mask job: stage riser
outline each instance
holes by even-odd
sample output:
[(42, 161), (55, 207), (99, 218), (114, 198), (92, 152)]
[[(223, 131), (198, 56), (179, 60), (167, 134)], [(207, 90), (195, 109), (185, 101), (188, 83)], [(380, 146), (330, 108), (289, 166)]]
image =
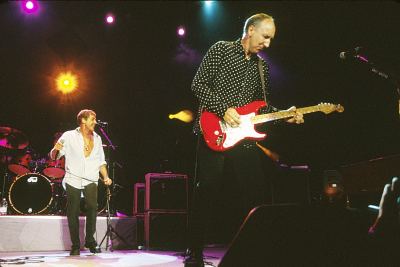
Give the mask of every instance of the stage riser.
[[(67, 218), (64, 216), (0, 216), (0, 234), (1, 238), (0, 247), (0, 251), (4, 252), (21, 251), (53, 251), (68, 250), (72, 247), (69, 235)], [(127, 244), (121, 241), (116, 236), (112, 241), (113, 249), (131, 249), (137, 247), (135, 228), (136, 230), (136, 217), (118, 218), (111, 218), (111, 224), (116, 232), (125, 239)], [(106, 232), (107, 228), (107, 217), (98, 217), (97, 222), (97, 242), (100, 243)], [(84, 245), (85, 217), (80, 217), (80, 236), (81, 244)], [(106, 241), (103, 241), (102, 248), (106, 248)]]

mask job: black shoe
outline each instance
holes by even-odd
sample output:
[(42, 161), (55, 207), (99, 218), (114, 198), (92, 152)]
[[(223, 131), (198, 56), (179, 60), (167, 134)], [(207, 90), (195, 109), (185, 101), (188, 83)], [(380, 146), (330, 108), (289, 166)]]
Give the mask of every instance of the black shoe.
[(85, 247), (88, 248), (89, 248), (90, 252), (95, 254), (100, 253), (101, 253), (101, 251), (100, 247), (96, 246), (98, 245), (94, 243), (95, 244), (85, 244)]
[(188, 249), (184, 260), (184, 267), (204, 267), (204, 265), (203, 254), (201, 250), (192, 250)]
[(102, 252), (100, 248), (101, 247), (94, 246), (90, 246), (92, 247), (89, 247), (90, 252), (96, 254), (97, 254)]
[(72, 248), (70, 252), (70, 256), (75, 256), (80, 255), (80, 249), (78, 248)]

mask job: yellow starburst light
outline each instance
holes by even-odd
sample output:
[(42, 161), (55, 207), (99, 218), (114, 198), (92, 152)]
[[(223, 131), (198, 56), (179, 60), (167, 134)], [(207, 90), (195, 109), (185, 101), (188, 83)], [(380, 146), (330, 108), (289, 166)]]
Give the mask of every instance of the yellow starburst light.
[(65, 72), (67, 73), (61, 73), (57, 76), (56, 80), (56, 84), (57, 90), (61, 91), (64, 94), (68, 94), (74, 91), (78, 88), (78, 77), (70, 72)]

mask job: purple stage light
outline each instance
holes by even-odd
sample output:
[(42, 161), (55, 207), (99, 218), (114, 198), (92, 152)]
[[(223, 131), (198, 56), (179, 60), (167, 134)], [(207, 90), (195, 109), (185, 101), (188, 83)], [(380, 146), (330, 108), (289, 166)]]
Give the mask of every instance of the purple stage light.
[(22, 9), (25, 11), (23, 12), (30, 13), (34, 13), (38, 10), (39, 6), (37, 1), (33, 0), (28, 0), (30, 1), (23, 1), (22, 4)]
[(184, 36), (186, 32), (184, 27), (183, 26), (179, 26), (181, 27), (178, 27), (177, 32), (178, 35), (182, 37)]
[(106, 20), (107, 24), (111, 24), (115, 22), (115, 20), (114, 16), (109, 14), (109, 15), (106, 16)]

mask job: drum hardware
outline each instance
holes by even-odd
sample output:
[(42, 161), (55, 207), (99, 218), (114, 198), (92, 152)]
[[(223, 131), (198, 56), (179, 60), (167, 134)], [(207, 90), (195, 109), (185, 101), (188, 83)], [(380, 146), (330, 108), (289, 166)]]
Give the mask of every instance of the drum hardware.
[(61, 182), (54, 182), (54, 180), (52, 180), (53, 194), (53, 202), (51, 207), (50, 214), (57, 215), (66, 215), (66, 193), (62, 186)]

